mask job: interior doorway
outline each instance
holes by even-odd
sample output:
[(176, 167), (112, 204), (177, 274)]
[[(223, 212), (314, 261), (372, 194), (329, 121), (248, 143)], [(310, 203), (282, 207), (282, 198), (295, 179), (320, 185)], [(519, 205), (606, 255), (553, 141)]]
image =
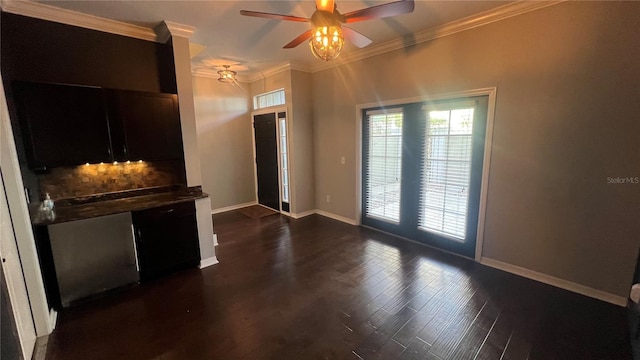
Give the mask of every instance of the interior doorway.
[(255, 160), (256, 164), (257, 190), (258, 203), (280, 212), (279, 195), (278, 164), (276, 113), (254, 115)]
[(286, 213), (290, 212), (290, 199), (289, 154), (286, 111), (276, 111), (253, 115), (256, 180), (256, 188), (258, 203), (269, 208)]

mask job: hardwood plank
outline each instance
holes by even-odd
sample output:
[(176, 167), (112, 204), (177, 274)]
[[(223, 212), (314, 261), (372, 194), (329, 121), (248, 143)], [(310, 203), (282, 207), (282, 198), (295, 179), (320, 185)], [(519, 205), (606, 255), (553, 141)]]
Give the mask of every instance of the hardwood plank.
[(465, 334), (455, 349), (454, 353), (449, 357), (453, 360), (462, 360), (475, 359), (481, 347), (487, 338), (490, 331), (498, 318), (500, 311), (492, 302), (487, 302), (472, 325)]
[(486, 306), (486, 297), (482, 295), (482, 291), (477, 291), (474, 295), (458, 314), (451, 317), (447, 326), (432, 345), (430, 352), (440, 358), (449, 358), (455, 349), (462, 340), (473, 324), (482, 313)]
[(216, 250), (220, 264), (200, 270), (191, 269), (64, 310), (59, 315), (57, 328), (49, 337), (46, 360), (103, 359), (141, 360), (204, 359), (444, 359), (527, 359), (632, 359), (624, 309), (483, 266), (476, 263), (367, 229), (362, 229), (316, 215), (297, 220), (278, 215), (253, 220), (235, 211), (214, 216), (220, 246)]
[(437, 360), (437, 357), (433, 356), (429, 351), (431, 345), (424, 341), (416, 337), (410, 342), (408, 347), (402, 352), (399, 358), (401, 360), (426, 360), (430, 359), (433, 360)]
[(468, 283), (461, 286), (450, 286), (442, 295), (446, 300), (442, 300), (442, 305), (435, 314), (431, 321), (424, 326), (420, 331), (417, 336), (424, 341), (430, 344), (434, 344), (441, 334), (447, 328), (451, 321), (458, 313), (462, 312), (466, 303), (476, 296), (476, 291), (473, 284)]
[(428, 302), (417, 311), (416, 315), (394, 334), (393, 339), (397, 341), (404, 346), (408, 346), (413, 339), (436, 315), (436, 314), (443, 305), (445, 303), (441, 298), (433, 296), (435, 295), (435, 290), (431, 290), (434, 294), (432, 294)]

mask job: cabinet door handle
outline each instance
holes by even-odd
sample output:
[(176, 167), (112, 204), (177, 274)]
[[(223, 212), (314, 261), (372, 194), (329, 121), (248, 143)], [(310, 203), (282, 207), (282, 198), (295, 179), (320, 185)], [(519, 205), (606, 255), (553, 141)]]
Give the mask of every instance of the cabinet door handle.
[(126, 158), (127, 156), (128, 158), (128, 150), (126, 145), (123, 145), (123, 152)]
[(175, 211), (175, 209), (171, 209), (163, 211), (160, 213), (170, 213)]

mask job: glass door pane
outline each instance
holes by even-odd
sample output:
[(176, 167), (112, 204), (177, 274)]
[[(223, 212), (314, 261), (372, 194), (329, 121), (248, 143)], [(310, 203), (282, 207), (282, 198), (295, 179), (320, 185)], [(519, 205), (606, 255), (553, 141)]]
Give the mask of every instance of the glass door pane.
[(288, 168), (289, 170), (288, 161), (288, 145), (287, 143), (288, 139), (287, 134), (286, 113), (281, 111), (278, 115), (278, 126), (280, 157), (281, 188), (281, 205), (283, 211), (289, 212), (289, 179)]
[(426, 124), (424, 133), (425, 143), (422, 155), (422, 167), (418, 229), (436, 233), (457, 241), (464, 241), (467, 233), (467, 222), (472, 153), (474, 105), (445, 110), (432, 110), (426, 109)]
[(365, 122), (367, 138), (364, 167), (365, 167), (365, 187), (364, 216), (392, 223), (400, 223), (400, 204), (402, 161), (402, 134), (403, 116), (402, 109), (391, 109), (393, 110), (367, 112)]

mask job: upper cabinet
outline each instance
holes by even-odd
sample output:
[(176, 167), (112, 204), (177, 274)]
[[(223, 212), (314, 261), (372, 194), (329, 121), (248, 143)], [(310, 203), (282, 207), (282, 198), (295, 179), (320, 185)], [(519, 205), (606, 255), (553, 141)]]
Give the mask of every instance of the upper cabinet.
[(117, 90), (107, 90), (109, 101), (109, 113), (111, 128), (112, 141), (114, 145), (114, 152), (116, 160), (163, 160), (183, 158), (182, 139), (177, 97), (173, 94), (154, 93)]
[(31, 168), (41, 168), (107, 161), (111, 158), (111, 146), (109, 134), (109, 128), (103, 94), (100, 88), (52, 84), (32, 83), (16, 83), (14, 88), (17, 109), (23, 136), (28, 163)]
[(19, 120), (24, 138), (25, 148), (29, 166), (33, 169), (43, 169), (60, 166), (74, 166), (86, 163), (92, 163), (133, 160), (170, 160), (183, 158), (181, 128), (176, 95), (170, 94), (104, 89), (92, 87), (53, 84), (18, 82), (14, 87)]

